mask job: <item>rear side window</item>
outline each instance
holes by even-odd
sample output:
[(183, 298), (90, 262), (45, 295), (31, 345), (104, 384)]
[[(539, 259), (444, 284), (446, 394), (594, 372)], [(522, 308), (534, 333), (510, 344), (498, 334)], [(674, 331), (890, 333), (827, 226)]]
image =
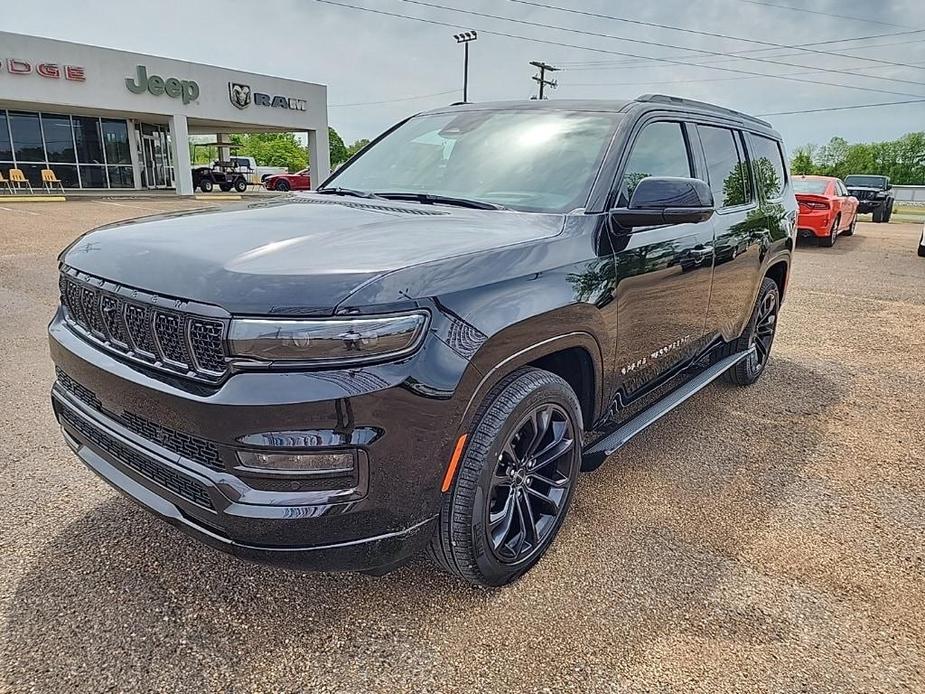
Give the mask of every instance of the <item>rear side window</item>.
[(715, 206), (721, 209), (745, 204), (749, 201), (749, 178), (746, 164), (741, 156), (735, 133), (729, 129), (711, 126), (697, 126), (702, 144)]
[(786, 174), (780, 146), (775, 140), (751, 134), (749, 141), (754, 175), (758, 190), (761, 191), (765, 200), (775, 200), (781, 198), (786, 180)]
[(633, 192), (640, 181), (648, 177), (691, 177), (692, 171), (685, 134), (680, 123), (674, 122), (657, 122), (646, 125), (636, 138), (626, 165), (620, 187), (617, 205), (623, 207), (628, 205)]

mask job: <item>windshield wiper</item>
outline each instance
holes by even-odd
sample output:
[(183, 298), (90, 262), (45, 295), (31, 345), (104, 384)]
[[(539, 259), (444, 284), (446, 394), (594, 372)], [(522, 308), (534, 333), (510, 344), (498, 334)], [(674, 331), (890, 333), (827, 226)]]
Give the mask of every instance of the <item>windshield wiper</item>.
[(443, 204), (483, 210), (503, 210), (508, 209), (501, 205), (483, 201), (469, 199), (428, 193), (408, 192), (382, 192), (374, 194), (379, 197), (387, 199), (415, 201), (425, 204)]
[(314, 191), (319, 194), (326, 194), (356, 197), (370, 199), (382, 199), (381, 196), (371, 192), (339, 187), (333, 187), (329, 188), (324, 188)]

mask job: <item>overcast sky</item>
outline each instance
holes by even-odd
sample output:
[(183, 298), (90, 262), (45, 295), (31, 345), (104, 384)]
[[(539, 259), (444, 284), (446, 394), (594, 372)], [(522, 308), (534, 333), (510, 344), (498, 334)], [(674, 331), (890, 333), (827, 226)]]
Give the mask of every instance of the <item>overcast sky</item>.
[[(4, 3), (0, 29), (201, 62), (326, 84), (329, 90), (330, 122), (348, 142), (373, 135), (407, 114), (458, 100), (461, 96), (462, 50), (451, 37), (457, 31), (475, 29), (481, 34), (471, 47), (470, 100), (524, 99), (535, 93), (531, 59), (563, 66), (553, 98), (630, 98), (651, 91), (707, 100), (755, 114), (925, 98), (925, 3), (917, 0), (651, 0), (642, 3), (605, 0), (401, 0), (331, 0), (336, 2), (450, 25), (426, 23), (309, 0), (242, 1), (238, 0), (83, 0), (75, 2), (44, 1)], [(925, 102), (877, 108), (768, 117), (783, 134), (790, 148), (809, 142), (823, 143), (836, 134), (855, 142), (885, 139), (925, 128)], [(745, 39), (719, 38), (542, 8), (538, 3)], [(826, 85), (758, 77), (741, 73), (792, 74), (796, 79), (830, 83)], [(814, 52), (775, 48), (748, 40), (790, 46), (807, 44)], [(743, 50), (749, 57), (777, 63), (728, 57)], [(464, 13), (494, 14), (528, 24)], [(640, 60), (624, 54), (675, 61)], [(881, 91), (829, 86), (842, 84)], [(718, 70), (689, 64), (712, 63)], [(786, 9), (787, 4), (818, 13)], [(513, 34), (542, 42), (489, 33)]]

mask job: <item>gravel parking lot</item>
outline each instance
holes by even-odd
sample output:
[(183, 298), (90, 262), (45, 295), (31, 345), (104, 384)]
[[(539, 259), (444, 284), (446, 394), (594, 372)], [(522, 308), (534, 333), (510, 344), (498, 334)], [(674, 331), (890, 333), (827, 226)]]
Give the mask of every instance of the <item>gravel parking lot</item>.
[(650, 429), (595, 473), (581, 478), (571, 515), (547, 558), (518, 584), (496, 591), (474, 590), (442, 574), (422, 560), (387, 576), (296, 574), (249, 565), (202, 546), (133, 505), (84, 468), (61, 440), (47, 397), (54, 376), (43, 331), (57, 301), (56, 253), (78, 234), (100, 223), (165, 210), (204, 206), (204, 202), (133, 200), (0, 205), (0, 562), (0, 690), (5, 691), (596, 691), (925, 691), (925, 438), (922, 419), (925, 400), (925, 260), (915, 256), (919, 225), (861, 223), (855, 236), (840, 238), (834, 250), (800, 245), (771, 365), (760, 383), (746, 390), (714, 385)]

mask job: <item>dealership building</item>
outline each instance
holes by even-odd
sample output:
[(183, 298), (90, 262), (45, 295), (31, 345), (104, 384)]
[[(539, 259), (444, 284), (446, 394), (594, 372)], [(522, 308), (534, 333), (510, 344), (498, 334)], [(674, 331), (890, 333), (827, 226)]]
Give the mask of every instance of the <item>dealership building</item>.
[[(313, 181), (322, 182), (329, 172), (326, 86), (218, 67), (0, 31), (0, 171), (7, 180), (9, 169), (21, 169), (33, 186), (41, 189), (41, 170), (50, 168), (67, 189), (174, 189), (180, 196), (193, 194), (189, 135), (214, 133), (216, 142), (229, 142), (231, 133), (295, 132), (307, 134)], [(223, 160), (229, 151), (221, 146)]]

